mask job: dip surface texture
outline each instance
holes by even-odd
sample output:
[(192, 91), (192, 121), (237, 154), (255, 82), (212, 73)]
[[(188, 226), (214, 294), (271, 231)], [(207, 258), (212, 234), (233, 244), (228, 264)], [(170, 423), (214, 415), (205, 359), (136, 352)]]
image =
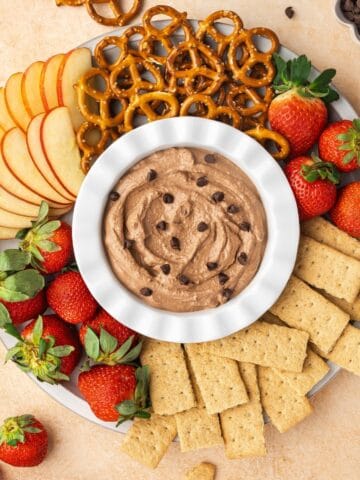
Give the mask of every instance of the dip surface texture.
[(193, 148), (171, 148), (154, 153), (140, 161), (123, 176), (110, 194), (104, 218), (104, 242), (109, 261), (116, 276), (125, 287), (153, 307), (174, 312), (191, 312), (219, 306), (238, 294), (247, 286), (259, 268), (265, 249), (267, 236), (265, 212), (256, 188), (250, 179), (232, 162), (220, 155)]

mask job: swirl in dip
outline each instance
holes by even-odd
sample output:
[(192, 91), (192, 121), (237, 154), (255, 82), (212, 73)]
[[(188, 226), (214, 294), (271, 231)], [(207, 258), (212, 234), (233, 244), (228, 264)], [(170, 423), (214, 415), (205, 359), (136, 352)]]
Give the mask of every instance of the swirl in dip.
[(193, 148), (170, 148), (155, 153), (141, 160), (124, 175), (110, 194), (104, 220), (104, 242), (109, 261), (116, 276), (125, 287), (153, 307), (174, 312), (191, 312), (219, 306), (242, 291), (250, 282), (259, 268), (265, 249), (267, 234), (265, 212), (257, 190), (251, 180), (232, 162), (220, 155)]

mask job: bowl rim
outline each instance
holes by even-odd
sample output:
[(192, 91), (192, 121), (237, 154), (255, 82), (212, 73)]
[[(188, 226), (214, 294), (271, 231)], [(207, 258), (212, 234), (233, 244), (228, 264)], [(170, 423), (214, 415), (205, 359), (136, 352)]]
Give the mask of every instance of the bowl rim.
[[(161, 340), (184, 343), (209, 341), (224, 337), (250, 325), (273, 305), (284, 288), (292, 272), (295, 262), (299, 238), (299, 222), (296, 202), (282, 169), (266, 150), (252, 138), (236, 129), (217, 121), (193, 117), (176, 117), (149, 123), (135, 129), (119, 138), (99, 157), (82, 184), (75, 206), (73, 220), (73, 239), (75, 256), (79, 270), (91, 293), (102, 307), (125, 325), (144, 335)], [(122, 175), (139, 160), (154, 152), (173, 146), (199, 147), (220, 153), (234, 162), (248, 175), (257, 188), (266, 213), (268, 232), (268, 238), (263, 259), (255, 276), (245, 289), (228, 302), (216, 308), (193, 312), (179, 313), (165, 311), (148, 306), (124, 287), (114, 274), (108, 261), (103, 243), (103, 216), (109, 193)], [(250, 154), (255, 160), (246, 160)], [(92, 216), (89, 223), (89, 210)], [(276, 270), (276, 277), (271, 273)]]

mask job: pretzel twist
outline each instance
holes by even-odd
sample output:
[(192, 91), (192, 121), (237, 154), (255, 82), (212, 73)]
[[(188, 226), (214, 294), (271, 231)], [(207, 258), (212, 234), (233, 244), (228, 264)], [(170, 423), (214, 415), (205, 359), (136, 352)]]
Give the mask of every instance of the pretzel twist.
[(276, 152), (271, 151), (272, 156), (277, 160), (285, 160), (288, 156), (290, 151), (290, 147), (288, 141), (280, 134), (274, 131), (261, 126), (262, 125), (258, 125), (254, 128), (244, 132), (260, 143), (266, 148), (268, 143), (272, 142), (275, 146), (277, 150)]
[(93, 160), (103, 152), (111, 141), (115, 139), (119, 136), (116, 132), (109, 129), (102, 129), (97, 125), (90, 123), (92, 122), (85, 121), (81, 126), (77, 133), (77, 142), (82, 153), (81, 166), (83, 172), (85, 173), (89, 171), (91, 165), (91, 161)]
[[(177, 116), (179, 112), (179, 103), (175, 95), (168, 92), (161, 92), (158, 91), (154, 92), (150, 92), (134, 96), (131, 100), (128, 107), (125, 112), (124, 123), (124, 132), (131, 131), (134, 127), (134, 118), (137, 113), (139, 113), (147, 118), (147, 121), (154, 121), (160, 119), (168, 118)], [(152, 102), (159, 102), (159, 101), (167, 105), (167, 107), (160, 115), (157, 111), (158, 103), (156, 107), (152, 106)]]
[[(90, 16), (97, 22), (104, 25), (109, 26), (122, 26), (127, 24), (134, 18), (141, 8), (142, 2), (141, 0), (133, 0), (133, 4), (127, 12), (123, 12), (123, 11), (120, 5), (120, 0), (84, 0), (84, 3)], [(108, 4), (113, 14), (113, 17), (106, 17), (97, 12), (95, 5)]]

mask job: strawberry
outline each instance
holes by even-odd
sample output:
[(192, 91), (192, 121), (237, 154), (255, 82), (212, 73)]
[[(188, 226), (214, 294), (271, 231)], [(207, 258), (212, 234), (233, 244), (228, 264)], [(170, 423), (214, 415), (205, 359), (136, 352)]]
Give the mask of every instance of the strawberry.
[(89, 326), (95, 333), (99, 334), (101, 328), (105, 329), (111, 335), (116, 338), (120, 345), (124, 343), (129, 337), (134, 336), (133, 346), (138, 342), (138, 337), (137, 333), (132, 330), (119, 322), (106, 312), (105, 310), (101, 309), (94, 318), (89, 321), (81, 326), (79, 333), (81, 343), (85, 346), (85, 335)]
[(10, 249), (0, 252), (0, 304), (1, 308), (0, 315), (0, 327), (4, 327), (1, 315), (10, 316), (13, 324), (19, 324), (31, 319), (35, 318), (46, 310), (47, 306), (44, 290), (45, 281), (42, 275), (38, 271), (28, 268), (31, 258), (29, 253), (14, 249)]
[(18, 339), (18, 343), (14, 347), (10, 348), (6, 356), (6, 361), (11, 359), (20, 366), (21, 369), (27, 372), (31, 371), (39, 380), (54, 384), (64, 380), (69, 380), (69, 376), (75, 368), (81, 357), (81, 346), (78, 337), (77, 330), (64, 322), (55, 315), (47, 315), (39, 318), (33, 321), (19, 334), (13, 325), (9, 324), (5, 325), (6, 331)]
[(337, 193), (335, 184), (339, 182), (339, 174), (333, 164), (324, 162), (315, 157), (314, 158), (303, 156), (292, 160), (285, 166), (285, 174), (289, 182), (295, 196), (298, 208), (300, 220), (305, 220), (323, 214), (332, 208), (335, 203)]
[(347, 120), (343, 120), (330, 124), (322, 133), (319, 140), (319, 155), (324, 161), (334, 163), (340, 171), (345, 172), (356, 170), (360, 165), (360, 119), (354, 119), (353, 121)]
[(360, 180), (349, 184), (340, 190), (337, 202), (331, 211), (330, 214), (331, 219), (337, 227), (346, 232), (350, 235), (356, 238), (360, 238)]
[(7, 418), (4, 423), (0, 428), (0, 460), (16, 467), (31, 467), (39, 465), (44, 459), (47, 453), (48, 447), (48, 434), (41, 422), (31, 415), (24, 415), (16, 417)]
[(103, 365), (95, 365), (88, 370), (81, 373), (78, 379), (78, 387), (81, 393), (84, 397), (95, 415), (102, 420), (107, 421), (118, 421), (119, 424), (126, 420), (136, 417), (149, 418), (151, 414), (147, 411), (148, 405), (148, 394), (149, 376), (148, 367), (136, 367), (128, 365), (117, 365), (113, 366)]
[(94, 316), (98, 306), (97, 302), (92, 296), (88, 289), (79, 272), (72, 271), (68, 271), (57, 276), (50, 284), (47, 289), (46, 295), (49, 306), (64, 320), (73, 324), (89, 321)]
[(47, 303), (46, 298), (45, 291), (44, 289), (39, 292), (32, 298), (26, 300), (15, 302), (8, 302), (0, 298), (0, 302), (5, 306), (8, 311), (11, 318), (13, 324), (16, 325), (23, 323), (28, 320), (36, 318), (43, 313), (47, 308)]
[(329, 85), (337, 70), (332, 69), (325, 70), (312, 83), (308, 79), (311, 69), (311, 62), (303, 55), (286, 63), (278, 54), (274, 54), (277, 72), (273, 87), (277, 95), (270, 105), (268, 115), (271, 128), (284, 136), (289, 141), (291, 158), (305, 154), (315, 143), (319, 137), (327, 122), (328, 112), (325, 104), (337, 99), (338, 95)]
[(54, 273), (58, 272), (67, 265), (73, 257), (72, 232), (70, 225), (64, 222), (56, 220), (50, 221), (48, 219), (49, 207), (47, 203), (43, 201), (40, 206), (38, 217), (36, 221), (32, 222), (32, 227), (23, 229), (17, 233), (16, 238), (21, 240), (19, 247), (22, 250), (31, 254), (31, 262), (32, 266), (46, 273)]

